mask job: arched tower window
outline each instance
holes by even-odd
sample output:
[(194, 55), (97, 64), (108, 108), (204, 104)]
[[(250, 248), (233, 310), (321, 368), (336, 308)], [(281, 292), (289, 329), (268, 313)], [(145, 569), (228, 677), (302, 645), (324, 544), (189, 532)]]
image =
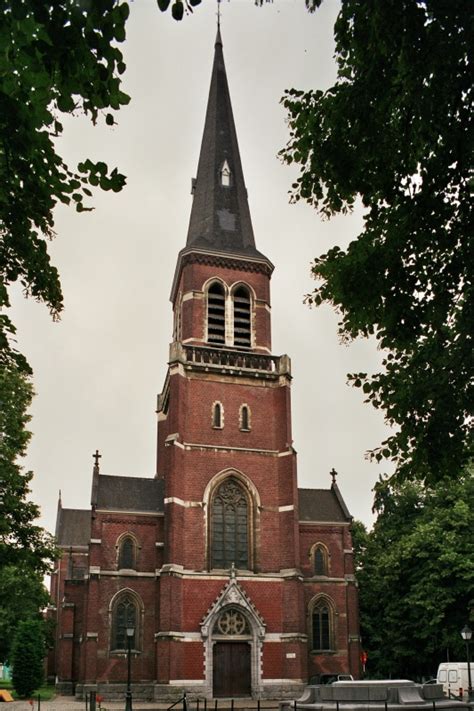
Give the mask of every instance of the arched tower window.
[(327, 598), (320, 598), (315, 601), (312, 607), (311, 616), (311, 627), (312, 651), (324, 651), (331, 650), (333, 646), (334, 615), (332, 606)]
[(250, 431), (250, 410), (248, 406), (244, 404), (240, 409), (240, 430), (245, 431)]
[(134, 539), (129, 535), (122, 537), (119, 544), (118, 563), (118, 569), (136, 569), (136, 544)]
[(321, 544), (317, 544), (313, 550), (313, 563), (314, 575), (319, 576), (328, 576), (328, 553), (326, 547)]
[(243, 286), (239, 286), (233, 293), (233, 315), (234, 345), (238, 347), (251, 347), (251, 300), (249, 290)]
[(220, 402), (216, 402), (213, 404), (212, 415), (212, 428), (223, 429), (223, 407)]
[(237, 568), (249, 569), (250, 565), (249, 546), (249, 503), (247, 495), (240, 483), (234, 477), (229, 477), (218, 486), (211, 503), (211, 568), (231, 568), (233, 563)]
[(139, 611), (138, 602), (132, 594), (126, 592), (119, 595), (114, 602), (112, 609), (111, 630), (111, 650), (116, 651), (122, 651), (127, 649), (127, 628), (134, 628), (134, 634), (131, 638), (131, 649), (138, 649), (139, 631)]
[(209, 343), (220, 345), (225, 345), (225, 293), (224, 288), (219, 282), (215, 282), (208, 288), (207, 301), (207, 339)]

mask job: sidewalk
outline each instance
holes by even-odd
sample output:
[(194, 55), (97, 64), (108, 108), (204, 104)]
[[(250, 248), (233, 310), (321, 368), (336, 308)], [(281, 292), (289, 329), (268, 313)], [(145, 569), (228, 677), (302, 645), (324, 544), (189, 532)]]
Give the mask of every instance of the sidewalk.
[[(40, 711), (86, 711), (85, 701), (78, 701), (68, 696), (59, 696), (52, 700), (41, 702)], [(133, 705), (133, 711), (165, 711), (170, 707), (170, 703), (148, 702), (137, 700)], [(38, 711), (38, 705), (36, 699), (33, 706), (26, 700), (9, 702), (4, 711)], [(125, 711), (125, 700), (113, 700), (103, 701), (101, 705), (102, 711)], [(242, 711), (247, 708), (256, 710), (258, 702), (254, 699), (234, 699), (234, 708)], [(275, 709), (279, 707), (280, 700), (260, 700), (260, 709)], [(219, 711), (230, 711), (231, 700), (219, 699)], [(214, 711), (214, 701), (209, 701), (207, 705), (208, 711)], [(189, 702), (189, 711), (196, 711), (196, 702)], [(182, 704), (178, 704), (175, 708), (176, 711), (182, 711)], [(99, 711), (98, 703), (95, 711)], [(201, 703), (201, 711), (203, 711), (203, 707)]]

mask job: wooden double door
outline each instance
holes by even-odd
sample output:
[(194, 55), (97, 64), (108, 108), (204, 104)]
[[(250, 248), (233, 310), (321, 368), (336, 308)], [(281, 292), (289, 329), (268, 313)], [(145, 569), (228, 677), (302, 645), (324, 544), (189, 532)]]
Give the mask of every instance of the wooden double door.
[(213, 696), (230, 698), (237, 697), (247, 697), (251, 696), (251, 647), (249, 642), (216, 642), (213, 647)]

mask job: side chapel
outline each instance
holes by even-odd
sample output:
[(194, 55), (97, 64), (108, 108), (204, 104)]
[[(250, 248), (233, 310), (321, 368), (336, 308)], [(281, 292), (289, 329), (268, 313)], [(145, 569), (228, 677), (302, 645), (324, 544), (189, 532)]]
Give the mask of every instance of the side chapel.
[(153, 479), (106, 475), (100, 472), (98, 452), (95, 456), (90, 510), (67, 509), (59, 499), (56, 530), (57, 543), (64, 553), (50, 581), (56, 616), (56, 644), (49, 661), (59, 692), (80, 695), (92, 689), (109, 696), (124, 694), (127, 673), (127, 626), (130, 630), (132, 689), (136, 697), (174, 700), (183, 690), (200, 697), (297, 697), (307, 680), (321, 673), (350, 673), (358, 678), (360, 649), (357, 592), (354, 574), (350, 516), (334, 477), (329, 489), (298, 489), (291, 426), (291, 373), (288, 355), (271, 355), (270, 280), (274, 266), (256, 247), (247, 198), (224, 63), (221, 37), (218, 31), (204, 130), (186, 245), (179, 253), (171, 293), (175, 321), (167, 375), (158, 402), (157, 470)]

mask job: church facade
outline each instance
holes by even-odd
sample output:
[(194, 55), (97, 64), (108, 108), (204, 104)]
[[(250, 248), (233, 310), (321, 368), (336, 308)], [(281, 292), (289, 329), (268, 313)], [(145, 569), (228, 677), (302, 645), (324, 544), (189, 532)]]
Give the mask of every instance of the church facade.
[(123, 694), (127, 675), (127, 651), (130, 644), (133, 694), (145, 698), (174, 699), (184, 691), (203, 698), (250, 696), (256, 698), (297, 696), (306, 682), (322, 673), (359, 673), (360, 642), (351, 535), (351, 518), (333, 476), (329, 489), (298, 489), (291, 429), (291, 366), (288, 356), (271, 354), (270, 281), (273, 265), (255, 245), (225, 69), (221, 38), (218, 32), (205, 124), (186, 245), (179, 254), (171, 293), (175, 324), (167, 374), (158, 402), (157, 468), (154, 478), (111, 476), (100, 473), (99, 454), (95, 455), (90, 509), (68, 509), (58, 504), (56, 539), (63, 553), (50, 582), (56, 617), (56, 645), (49, 664), (60, 691), (79, 695), (92, 688), (107, 696)]

